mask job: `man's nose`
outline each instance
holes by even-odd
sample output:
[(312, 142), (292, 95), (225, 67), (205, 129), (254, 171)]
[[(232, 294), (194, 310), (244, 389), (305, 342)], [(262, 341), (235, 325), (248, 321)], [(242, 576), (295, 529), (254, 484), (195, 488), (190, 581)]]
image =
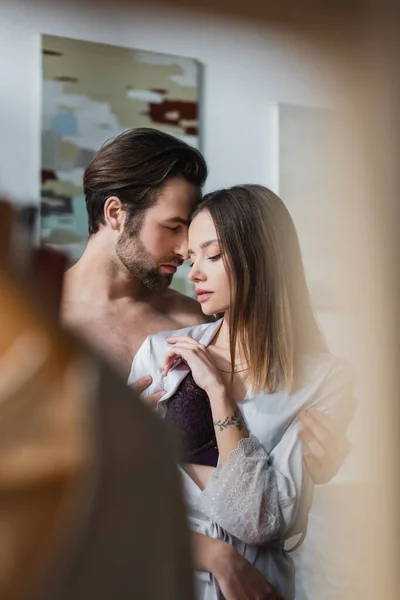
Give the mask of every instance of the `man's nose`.
[(187, 260), (189, 258), (188, 251), (188, 240), (187, 236), (184, 236), (180, 241), (179, 245), (175, 248), (175, 253), (180, 256), (181, 256), (183, 260)]

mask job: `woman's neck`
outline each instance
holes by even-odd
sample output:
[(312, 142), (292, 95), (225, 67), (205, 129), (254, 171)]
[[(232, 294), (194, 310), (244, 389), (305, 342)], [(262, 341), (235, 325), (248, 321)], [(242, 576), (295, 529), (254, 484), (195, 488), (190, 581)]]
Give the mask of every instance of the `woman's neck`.
[(227, 319), (226, 313), (223, 319), (222, 323), (212, 341), (210, 345), (213, 347), (229, 353), (230, 348), (229, 325), (229, 315)]
[[(229, 319), (229, 315), (226, 311), (221, 326), (218, 331), (216, 335), (212, 341), (210, 345), (213, 349), (216, 354), (219, 355), (230, 362), (230, 338)], [(235, 361), (236, 365), (243, 365), (245, 360), (244, 353), (239, 340), (237, 340), (236, 346)]]

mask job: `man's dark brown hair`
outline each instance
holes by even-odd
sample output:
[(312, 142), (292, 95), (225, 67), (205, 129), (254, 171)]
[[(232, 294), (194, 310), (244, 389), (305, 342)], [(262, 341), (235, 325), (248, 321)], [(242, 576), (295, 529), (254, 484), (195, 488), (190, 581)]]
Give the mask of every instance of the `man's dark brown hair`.
[(206, 161), (200, 152), (186, 143), (166, 133), (151, 128), (138, 128), (125, 131), (113, 140), (106, 143), (95, 155), (85, 170), (83, 182), (89, 221), (89, 235), (95, 234), (104, 222), (104, 204), (109, 196), (117, 196), (124, 204), (130, 220), (137, 219), (157, 201), (157, 193), (168, 178), (180, 176), (200, 189), (204, 185), (207, 175)]

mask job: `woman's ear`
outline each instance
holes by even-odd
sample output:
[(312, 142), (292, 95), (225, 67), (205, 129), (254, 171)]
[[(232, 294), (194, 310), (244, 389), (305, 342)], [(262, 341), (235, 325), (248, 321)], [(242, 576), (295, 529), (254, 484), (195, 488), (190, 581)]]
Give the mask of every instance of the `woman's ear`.
[(104, 214), (105, 222), (115, 231), (120, 231), (125, 217), (125, 213), (123, 209), (123, 205), (120, 199), (116, 196), (110, 196), (106, 201), (104, 205)]

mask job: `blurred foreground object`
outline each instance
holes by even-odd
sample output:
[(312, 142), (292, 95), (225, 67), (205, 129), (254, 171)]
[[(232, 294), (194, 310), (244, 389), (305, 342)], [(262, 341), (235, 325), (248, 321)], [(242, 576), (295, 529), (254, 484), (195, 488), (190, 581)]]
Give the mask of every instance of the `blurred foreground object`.
[(29, 223), (24, 225), (6, 202), (0, 202), (0, 596), (2, 600), (31, 598), (44, 599), (124, 598), (190, 600), (193, 596), (189, 543), (173, 448), (161, 423), (132, 393), (109, 367), (58, 326), (57, 315), (64, 258), (48, 250), (33, 251), (30, 247)]

